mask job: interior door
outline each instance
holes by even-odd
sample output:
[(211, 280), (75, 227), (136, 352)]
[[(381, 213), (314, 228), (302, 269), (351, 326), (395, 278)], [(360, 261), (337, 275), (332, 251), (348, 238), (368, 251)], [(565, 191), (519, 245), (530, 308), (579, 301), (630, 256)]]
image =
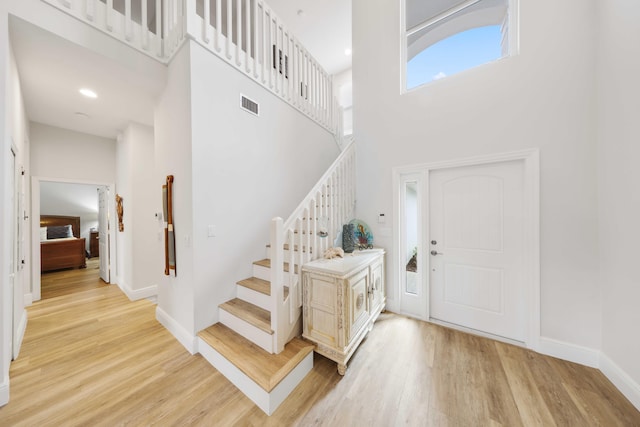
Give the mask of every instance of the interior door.
[(526, 306), (523, 273), (524, 161), (510, 161), (483, 165), (454, 168), (431, 171), (429, 177), (429, 207), (430, 235), (429, 239), (430, 279), (430, 318), (518, 341), (524, 342), (526, 335)]
[(109, 194), (109, 190), (107, 186), (98, 187), (98, 204), (99, 208), (98, 217), (98, 240), (100, 257), (99, 258), (99, 267), (101, 279), (107, 283), (110, 283), (110, 270), (109, 235), (109, 210), (108, 206)]

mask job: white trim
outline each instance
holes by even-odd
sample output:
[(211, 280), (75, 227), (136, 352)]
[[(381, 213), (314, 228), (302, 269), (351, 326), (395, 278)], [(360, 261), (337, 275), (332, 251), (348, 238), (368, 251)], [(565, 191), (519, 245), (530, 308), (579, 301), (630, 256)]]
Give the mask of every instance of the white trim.
[[(399, 186), (403, 175), (423, 173), (422, 189), (423, 193), (422, 217), (420, 221), (424, 224), (429, 224), (429, 193), (429, 173), (436, 170), (459, 167), (498, 163), (517, 160), (524, 160), (524, 196), (525, 200), (524, 213), (524, 251), (523, 255), (528, 306), (527, 333), (524, 341), (527, 348), (538, 351), (540, 335), (540, 184), (539, 149), (530, 149), (511, 152), (500, 153), (405, 166), (392, 168), (392, 183), (394, 191), (394, 212), (399, 213)], [(399, 231), (398, 219), (395, 223), (394, 249), (399, 252), (400, 241), (397, 235)], [(398, 260), (393, 259), (393, 277), (399, 277), (399, 269)], [(426, 270), (430, 268), (427, 255), (423, 253), (423, 264)], [(430, 234), (427, 226), (423, 228), (423, 239)], [(422, 280), (427, 280), (427, 296), (429, 293), (429, 275), (425, 275)], [(426, 317), (430, 317), (430, 310), (428, 305)]]
[(267, 392), (217, 351), (210, 346), (202, 339), (198, 338), (198, 345), (200, 354), (215, 368), (232, 383), (264, 412), (270, 416), (278, 407), (313, 368), (313, 352), (311, 352), (277, 385), (271, 392)]
[(177, 322), (158, 306), (156, 309), (156, 319), (186, 348), (189, 353), (193, 355), (198, 352), (198, 338), (192, 335)]
[(594, 368), (599, 368), (600, 352), (594, 349), (546, 337), (540, 337), (537, 352), (546, 355), (577, 363)]
[(33, 297), (32, 293), (28, 293), (24, 294), (24, 305), (25, 307), (30, 306), (33, 304)]
[(26, 330), (28, 317), (26, 310), (23, 310), (18, 326), (16, 330), (17, 336), (14, 340), (13, 359), (17, 359), (18, 357)]
[(129, 299), (129, 300), (134, 301), (138, 300), (157, 296), (158, 290), (158, 285), (153, 285), (139, 289), (132, 289), (127, 283), (122, 280), (118, 280), (117, 285)]
[(600, 370), (629, 401), (640, 411), (640, 384), (635, 381), (621, 368), (607, 356), (603, 353), (600, 353)]
[(0, 385), (0, 407), (1, 407), (5, 405), (9, 402), (9, 395), (10, 397), (9, 389), (9, 385), (8, 381)]

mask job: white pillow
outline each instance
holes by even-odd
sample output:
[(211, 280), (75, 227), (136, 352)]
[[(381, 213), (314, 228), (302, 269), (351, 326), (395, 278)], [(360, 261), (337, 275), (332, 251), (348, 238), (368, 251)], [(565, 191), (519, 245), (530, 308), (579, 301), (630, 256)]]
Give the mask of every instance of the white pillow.
[(47, 227), (40, 227), (40, 241), (46, 241), (47, 239)]

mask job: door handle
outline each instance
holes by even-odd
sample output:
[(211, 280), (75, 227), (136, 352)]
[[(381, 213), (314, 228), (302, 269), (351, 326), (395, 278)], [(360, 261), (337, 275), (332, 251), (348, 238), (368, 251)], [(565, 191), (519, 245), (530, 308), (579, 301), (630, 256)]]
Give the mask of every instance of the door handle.
[(429, 253), (434, 256), (439, 255), (443, 255), (445, 254), (435, 251), (437, 250), (433, 250)]

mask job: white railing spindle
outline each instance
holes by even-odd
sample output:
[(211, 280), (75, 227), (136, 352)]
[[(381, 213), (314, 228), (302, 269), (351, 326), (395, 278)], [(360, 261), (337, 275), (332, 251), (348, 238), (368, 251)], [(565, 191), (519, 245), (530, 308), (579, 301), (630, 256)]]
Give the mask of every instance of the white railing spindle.
[(231, 48), (233, 30), (232, 17), (232, 13), (233, 7), (232, 0), (226, 0), (226, 9), (227, 13), (226, 18), (226, 35), (225, 33), (226, 39), (226, 59), (232, 59)]
[(93, 22), (95, 19), (95, 12), (96, 14), (95, 5), (95, 1), (97, 0), (86, 0), (85, 3), (85, 15), (87, 19), (88, 20)]
[(106, 29), (110, 32), (114, 31), (113, 30), (113, 12), (114, 14), (113, 5), (113, 0), (107, 0), (106, 3), (105, 24)]
[(252, 45), (254, 50), (253, 59), (253, 65), (254, 79), (258, 80), (259, 74), (259, 60), (259, 38), (258, 36), (259, 32), (258, 30), (260, 21), (259, 20), (260, 15), (259, 14), (260, 7), (257, 0), (252, 0), (253, 8), (253, 36)]
[(207, 44), (209, 43), (211, 39), (209, 33), (209, 28), (211, 24), (211, 19), (210, 0), (204, 0), (204, 7), (203, 11), (204, 17), (203, 33), (202, 37), (204, 42)]
[(251, 25), (251, 0), (245, 0), (245, 37), (245, 52), (244, 56), (245, 60), (245, 70), (247, 74), (251, 74), (251, 63), (250, 65), (252, 46), (252, 41), (251, 32), (252, 34)]
[(132, 25), (131, 4), (131, 0), (125, 0), (125, 38), (127, 41), (131, 41), (132, 37)]
[(243, 30), (242, 21), (242, 0), (235, 0), (236, 10), (236, 45), (235, 55), (236, 57), (236, 65), (240, 68), (242, 64), (242, 54), (241, 56), (243, 38), (242, 34)]
[(215, 19), (216, 17), (215, 34), (216, 39), (215, 42), (215, 48), (217, 52), (221, 52), (222, 26), (222, 0), (216, 0), (215, 7)]
[(149, 34), (148, 17), (147, 2), (146, 0), (142, 0), (141, 5), (141, 14), (142, 36), (142, 46), (144, 50), (149, 50)]

